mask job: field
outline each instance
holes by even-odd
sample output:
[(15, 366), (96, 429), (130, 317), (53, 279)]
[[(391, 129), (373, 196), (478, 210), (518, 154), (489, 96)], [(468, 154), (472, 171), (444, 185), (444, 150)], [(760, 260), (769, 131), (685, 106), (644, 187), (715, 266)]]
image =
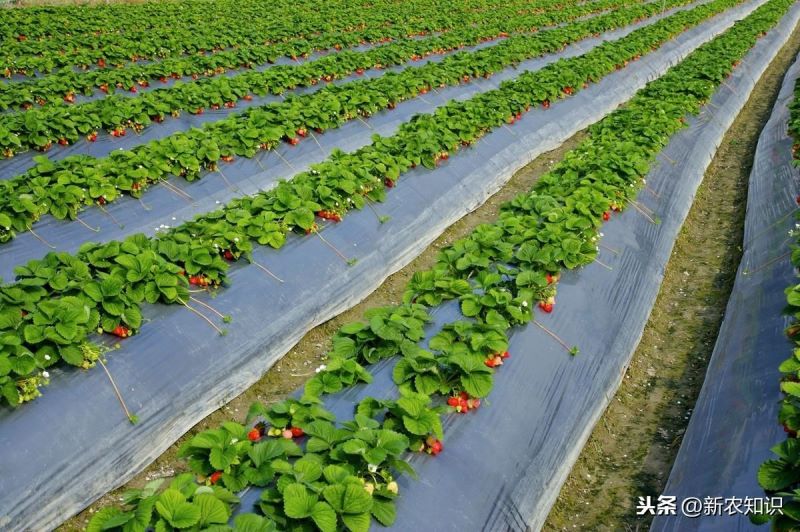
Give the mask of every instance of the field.
[[(370, 530), (630, 530), (793, 529), (800, 520), (800, 363), (797, 284), (800, 127), (799, 6), (790, 0), (470, 0), (268, 3), (261, 0), (201, 0), (194, 2), (24, 3), (0, 9), (0, 378), (0, 530)], [(643, 498), (676, 497), (675, 512), (642, 512)], [(706, 500), (696, 516), (682, 503), (693, 497)]]

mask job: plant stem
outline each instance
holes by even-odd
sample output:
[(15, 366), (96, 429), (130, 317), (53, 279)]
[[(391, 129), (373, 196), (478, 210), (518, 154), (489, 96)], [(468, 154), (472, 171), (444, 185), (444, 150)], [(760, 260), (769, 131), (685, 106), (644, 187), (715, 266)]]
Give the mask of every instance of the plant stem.
[(30, 224), (28, 224), (27, 227), (28, 231), (36, 238), (44, 244), (52, 249), (53, 249), (57, 248), (35, 232), (32, 228)]
[(655, 220), (636, 203), (636, 202), (629, 200), (629, 203), (639, 212), (644, 216), (652, 223), (657, 226), (658, 222)]
[(349, 265), (352, 259), (349, 259), (343, 254), (332, 244), (320, 234), (318, 230), (314, 229), (313, 232), (329, 247), (343, 260)]
[(188, 305), (186, 302), (179, 298), (177, 298), (178, 303), (179, 302), (188, 309), (192, 312), (206, 321), (210, 326), (216, 330), (219, 335), (225, 335), (224, 331), (215, 324), (206, 316), (196, 309)]
[(281, 283), (285, 283), (282, 279), (278, 277), (266, 267), (255, 261), (251, 260), (251, 264), (252, 264), (260, 269)]
[(221, 176), (226, 184), (230, 190), (235, 191), (239, 191), (239, 188), (233, 185), (228, 179), (219, 167), (218, 166), (217, 171)]
[(567, 352), (572, 352), (572, 348), (562, 340), (559, 336), (536, 320), (532, 320), (535, 325), (536, 325), (558, 342)]
[(125, 414), (128, 419), (132, 424), (136, 423), (136, 418), (129, 410), (123, 398), (121, 393), (116, 384), (113, 377), (101, 358), (98, 358), (97, 361), (103, 368), (111, 384), (117, 398), (123, 409)]
[(208, 309), (221, 318), (225, 319), (225, 315), (218, 311), (213, 307), (200, 300), (190, 296), (190, 300)]
[(98, 206), (103, 213), (109, 216), (112, 220), (120, 229), (124, 229), (124, 224), (121, 224), (106, 208), (102, 205), (98, 205)]
[(98, 227), (93, 227), (89, 225), (84, 221), (83, 220), (76, 216), (75, 220), (88, 229), (94, 232), (100, 232), (100, 228)]

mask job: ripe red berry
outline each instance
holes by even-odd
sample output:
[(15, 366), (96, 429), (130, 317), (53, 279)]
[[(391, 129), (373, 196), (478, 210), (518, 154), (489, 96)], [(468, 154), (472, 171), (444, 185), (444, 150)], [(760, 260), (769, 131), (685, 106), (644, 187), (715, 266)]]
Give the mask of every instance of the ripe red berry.
[(442, 452), (443, 448), (442, 444), (439, 440), (435, 440), (431, 446), (430, 449), (431, 454), (435, 456)]
[(292, 427), (288, 430), (290, 430), (293, 438), (299, 438), (303, 436), (304, 436), (304, 432), (301, 428), (297, 427)]
[(553, 308), (553, 304), (549, 302), (541, 301), (543, 302), (539, 302), (539, 306), (544, 312), (548, 313), (552, 312)]
[(451, 397), (447, 399), (447, 404), (452, 407), (457, 407), (459, 404), (459, 398), (455, 397)]
[(261, 438), (261, 433), (259, 429), (255, 428), (253, 428), (253, 429), (249, 431), (247, 435), (248, 439), (252, 442), (258, 442)]
[(221, 471), (216, 471), (209, 477), (209, 481), (212, 485), (217, 483), (222, 476), (223, 472)]
[(603, 220), (605, 221), (609, 221), (610, 219), (610, 214), (608, 211), (604, 211), (602, 217)]

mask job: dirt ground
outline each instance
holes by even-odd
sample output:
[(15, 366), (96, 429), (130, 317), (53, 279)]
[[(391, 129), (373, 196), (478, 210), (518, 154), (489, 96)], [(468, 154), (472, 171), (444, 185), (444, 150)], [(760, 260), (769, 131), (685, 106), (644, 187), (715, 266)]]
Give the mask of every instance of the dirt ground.
[(770, 114), (784, 75), (800, 49), (800, 29), (796, 29), (791, 39), (779, 53), (757, 85), (750, 99), (729, 130), (708, 170), (674, 248), (658, 298), (632, 362), (614, 399), (595, 428), (564, 486), (544, 526), (543, 530), (648, 530), (651, 519), (634, 515), (637, 496), (660, 494), (663, 490), (702, 383), (740, 260), (748, 182), (758, 137)]
[[(179, 446), (197, 432), (218, 426), (221, 422), (233, 419), (243, 421), (250, 404), (256, 400), (270, 404), (286, 397), (316, 373), (315, 368), (322, 364), (333, 334), (341, 325), (361, 318), (367, 309), (401, 301), (403, 292), (413, 273), (432, 266), (440, 249), (455, 240), (467, 235), (476, 225), (496, 220), (500, 205), (532, 187), (536, 180), (568, 151), (576, 146), (585, 136), (581, 131), (557, 149), (542, 155), (517, 173), (507, 184), (480, 207), (451, 226), (430, 246), (410, 264), (390, 277), (374, 292), (358, 305), (310, 331), (292, 350), (279, 361), (253, 386), (219, 410), (209, 416), (194, 427), (152, 464), (125, 486), (104, 496), (96, 503), (62, 525), (59, 530), (65, 531), (82, 530), (96, 510), (119, 500), (121, 493), (127, 489), (141, 486), (152, 479), (173, 476), (188, 469), (185, 463), (176, 456)], [(375, 208), (380, 213), (380, 204)]]

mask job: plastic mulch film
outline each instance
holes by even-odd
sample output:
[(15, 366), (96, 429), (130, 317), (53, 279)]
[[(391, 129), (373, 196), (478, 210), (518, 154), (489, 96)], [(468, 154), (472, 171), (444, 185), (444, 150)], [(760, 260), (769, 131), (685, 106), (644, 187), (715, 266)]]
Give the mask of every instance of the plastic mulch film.
[[(800, 175), (792, 163), (792, 141), (787, 132), (789, 105), (794, 100), (794, 84), (800, 73), (800, 62), (796, 62), (787, 73), (770, 119), (760, 135), (749, 183), (745, 227), (743, 256), (701, 392), (663, 494), (676, 497), (677, 516), (656, 517), (651, 531), (715, 530), (719, 531), (765, 529), (752, 524), (743, 513), (725, 511), (725, 499), (766, 496), (757, 481), (757, 471), (762, 462), (772, 457), (769, 449), (786, 436), (777, 422), (780, 394), (778, 365), (791, 354), (791, 344), (783, 333), (789, 318), (781, 314), (786, 302), (784, 289), (797, 281), (788, 252), (790, 241), (787, 232), (794, 228), (795, 198), (800, 188)], [(723, 507), (717, 512), (692, 518), (682, 515), (681, 501), (690, 498), (722, 497)]]
[[(42, 397), (18, 409), (0, 412), (0, 453), (15, 459), (4, 461), (0, 478), (0, 527), (45, 529), (52, 527), (129, 478), (154, 459), (189, 428), (254, 382), (310, 329), (355, 304), (426, 248), (443, 230), (484, 201), (524, 165), (614, 109), (645, 84), (764, 2), (756, 0), (734, 8), (684, 33), (661, 48), (572, 97), (554, 103), (549, 110), (534, 109), (512, 128), (500, 128), (434, 171), (421, 168), (408, 172), (376, 210), (392, 218), (382, 225), (369, 209), (349, 214), (343, 222), (323, 229), (324, 237), (359, 262), (350, 268), (317, 238), (291, 238), (280, 251), (258, 248), (254, 257), (286, 282), (280, 285), (256, 267), (235, 265), (230, 273), (231, 285), (218, 293), (213, 305), (233, 317), (227, 337), (219, 337), (194, 314), (176, 306), (146, 306), (145, 318), (150, 320), (137, 335), (124, 341), (123, 349), (110, 355), (107, 364), (129, 406), (140, 418), (138, 425), (130, 426), (103, 371), (54, 370)], [(489, 462), (442, 477), (435, 472), (453, 459), (427, 464), (422, 472), (451, 486), (462, 486), (463, 474), (486, 483), (493, 496), (462, 509), (465, 517), (440, 521), (451, 526), (475, 522), (475, 512), (486, 510), (483, 517), (502, 527), (512, 509), (534, 524), (543, 518), (573, 457), (564, 462), (564, 442), (549, 441), (546, 432), (569, 428), (573, 443), (579, 443), (584, 427), (552, 427), (553, 406), (591, 415), (592, 411), (557, 389), (540, 398), (547, 385), (527, 386), (548, 374), (542, 363), (562, 377), (578, 378), (581, 399), (593, 408), (607, 388), (598, 374), (611, 367), (578, 338), (573, 339), (590, 353), (574, 361), (528, 330), (513, 337), (521, 363), (530, 341), (538, 342), (530, 361), (536, 366), (522, 383), (499, 380), (497, 408), (472, 428), (454, 423), (448, 438), (455, 457), (479, 448), (457, 444), (470, 430), (484, 433), (475, 442), (493, 440), (490, 423), (513, 422), (518, 409), (507, 406), (518, 400), (503, 401), (501, 395), (523, 390), (542, 418), (534, 424), (516, 424), (502, 442), (532, 446), (520, 454), (517, 447), (501, 452), (520, 461), (509, 461), (489, 476)], [(618, 318), (645, 319), (649, 307), (637, 296), (634, 307), (613, 310), (604, 320), (558, 313), (549, 324), (563, 332), (567, 328), (585, 331), (594, 344), (627, 355), (640, 333), (627, 327), (606, 344), (595, 340), (608, 338)], [(597, 296), (573, 284), (578, 278), (568, 276), (561, 284), (561, 300), (576, 312), (614, 285), (613, 299), (623, 297), (639, 285), (611, 284), (604, 275)], [(414, 504), (440, 512), (422, 481), (401, 500), (400, 527), (431, 529), (409, 523), (415, 516)], [(404, 117), (388, 113), (387, 122), (371, 131), (358, 122), (344, 127), (356, 140), (342, 136), (347, 151), (374, 132), (390, 133)], [(643, 254), (626, 252), (620, 260), (632, 261), (625, 274), (651, 276), (653, 297), (661, 275), (635, 262), (658, 256), (649, 251)], [(629, 242), (633, 249), (648, 245), (671, 225), (643, 228), (642, 243)], [(243, 178), (239, 194), (264, 186), (264, 175), (259, 184)], [(691, 156), (682, 152), (696, 145), (705, 146), (703, 158), (714, 150), (693, 140), (675, 158), (683, 160)], [(440, 98), (467, 97), (476, 90), (465, 84), (462, 94), (442, 92)], [(138, 224), (144, 213), (132, 209), (126, 223)], [(318, 150), (312, 142), (303, 142), (296, 153)], [(193, 196), (214, 181), (209, 176), (197, 184)], [(145, 198), (155, 211), (160, 199), (152, 192)], [(550, 488), (544, 493), (532, 489), (546, 478)], [(582, 278), (599, 273), (591, 267), (578, 276)], [(556, 381), (551, 373), (543, 382), (553, 386)], [(688, 209), (690, 198), (683, 197), (680, 207)], [(546, 460), (546, 464), (530, 462), (532, 457)], [(757, 67), (741, 66), (739, 73)]]
[[(604, 41), (618, 39), (663, 17), (663, 15), (594, 38), (581, 41), (556, 54), (550, 54), (521, 63), (517, 69), (509, 68), (499, 72), (489, 79), (480, 79), (468, 84), (447, 87), (401, 103), (392, 111), (377, 113), (366, 120), (353, 120), (293, 147), (283, 143), (274, 150), (259, 153), (253, 158), (237, 158), (233, 163), (221, 165), (221, 172), (205, 175), (202, 179), (191, 182), (175, 177), (169, 181), (192, 197), (191, 201), (161, 185), (151, 187), (140, 201), (127, 196), (105, 206), (107, 214), (97, 207), (86, 209), (79, 218), (89, 226), (99, 229), (97, 234), (78, 221), (64, 222), (47, 215), (34, 225), (35, 232), (59, 251), (75, 252), (84, 241), (101, 242), (125, 237), (135, 233), (152, 234), (161, 225), (174, 226), (201, 213), (210, 211), (236, 197), (271, 188), (281, 179), (289, 178), (313, 164), (326, 159), (335, 148), (352, 151), (370, 143), (374, 134), (391, 135), (415, 114), (429, 113), (452, 99), (467, 99), (479, 93), (494, 89), (503, 81), (514, 78), (524, 71), (535, 71), (562, 58), (581, 55)], [(177, 119), (172, 119), (145, 129), (141, 136), (129, 135), (120, 139), (107, 135), (89, 146), (89, 155), (99, 155), (121, 148), (127, 149), (153, 138), (166, 136), (166, 131), (188, 130), (190, 126), (223, 118), (225, 111), (219, 110), (197, 115), (183, 114)], [(0, 246), (0, 279), (13, 280), (13, 267), (39, 258), (52, 250), (29, 231)], [(64, 148), (63, 151), (86, 149), (85, 142)], [(279, 97), (267, 96), (248, 103), (276, 101)], [(366, 71), (363, 77), (379, 76), (384, 71)], [(31, 155), (24, 154), (5, 163), (12, 165), (22, 164), (17, 159)], [(314, 92), (318, 87), (309, 87), (297, 93)], [(557, 112), (549, 115), (549, 119), (558, 120), (561, 116)], [(432, 56), (425, 60), (438, 61), (442, 57)], [(691, 8), (694, 4), (666, 14)], [(0, 164), (0, 174), (6, 174), (4, 167)], [(402, 66), (386, 70), (402, 70)], [(619, 94), (628, 94), (622, 87)]]
[[(617, 389), (638, 343), (661, 284), (674, 242), (721, 139), (747, 100), (757, 81), (800, 20), (800, 5), (795, 5), (779, 25), (755, 46), (697, 119), (690, 120), (690, 128), (676, 134), (663, 152), (663, 160), (647, 175), (648, 190), (639, 195), (641, 204), (655, 213), (661, 223), (657, 225), (633, 208), (604, 225), (603, 245), (616, 251), (601, 250), (601, 261), (581, 270), (564, 273), (559, 283), (557, 311), (550, 315), (537, 314), (536, 319), (571, 344), (579, 345), (581, 353), (573, 358), (546, 333), (532, 324), (512, 331), (509, 350), (513, 357), (495, 377), (495, 387), (482, 408), (470, 416), (445, 416), (445, 452), (434, 458), (417, 454), (410, 459), (421, 480), (401, 477), (395, 530), (475, 531), (480, 530), (539, 530), (592, 429)], [(372, 384), (358, 386), (327, 399), (325, 404), (341, 419), (352, 417), (353, 405), (368, 395), (379, 398), (397, 393), (392, 380), (393, 360), (379, 363)], [(457, 301), (436, 308), (429, 338), (444, 324), (460, 318)], [(791, 212), (795, 194), (778, 185), (770, 209), (777, 217)], [(246, 493), (241, 508), (247, 512), (258, 498), (258, 490)], [(706, 455), (703, 463), (691, 463), (693, 476), (711, 463)], [(713, 447), (714, 453), (730, 446), (730, 438)], [(756, 468), (770, 444), (759, 446)], [(790, 275), (780, 280), (778, 292), (792, 279)], [(683, 522), (675, 530), (691, 528)], [(792, 143), (783, 142), (788, 154)]]

